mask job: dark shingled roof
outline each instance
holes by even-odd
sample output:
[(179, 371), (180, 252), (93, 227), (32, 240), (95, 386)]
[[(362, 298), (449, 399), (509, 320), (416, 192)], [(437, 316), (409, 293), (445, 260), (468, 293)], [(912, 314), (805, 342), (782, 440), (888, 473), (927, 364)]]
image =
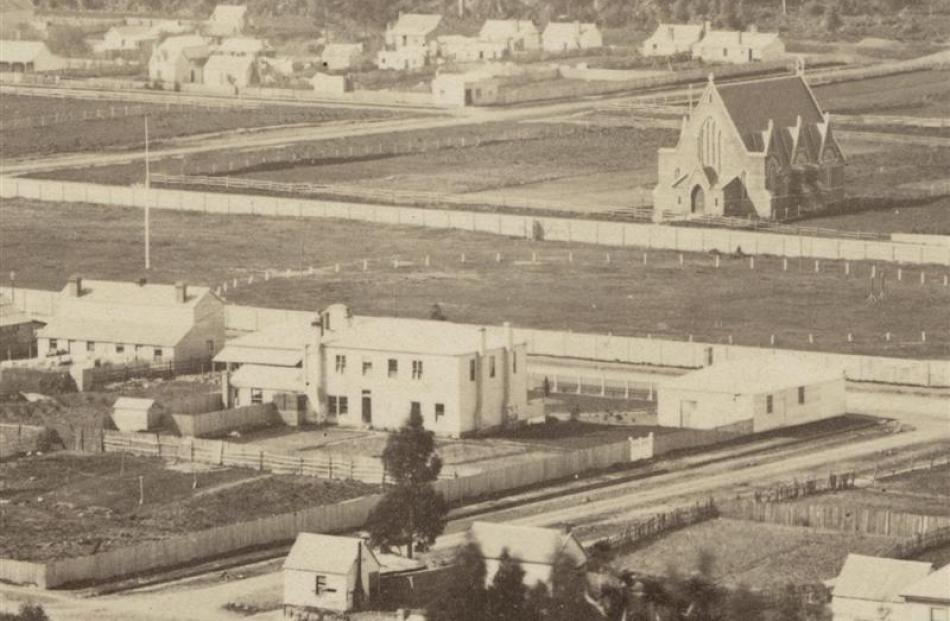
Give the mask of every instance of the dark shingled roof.
[(798, 115), (802, 117), (802, 124), (819, 123), (823, 121), (821, 112), (810, 95), (801, 76), (792, 76), (717, 86), (718, 92), (731, 118), (748, 146), (752, 149), (755, 139), (750, 137), (767, 129), (769, 119), (773, 119), (776, 129), (794, 126)]

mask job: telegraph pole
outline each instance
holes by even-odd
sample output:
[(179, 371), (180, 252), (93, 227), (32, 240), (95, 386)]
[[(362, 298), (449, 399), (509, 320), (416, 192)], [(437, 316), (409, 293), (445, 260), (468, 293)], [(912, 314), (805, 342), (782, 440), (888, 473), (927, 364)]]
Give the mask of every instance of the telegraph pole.
[(144, 118), (145, 146), (145, 227), (144, 233), (145, 239), (145, 267), (146, 271), (150, 270), (150, 174), (149, 144), (148, 121), (147, 114)]

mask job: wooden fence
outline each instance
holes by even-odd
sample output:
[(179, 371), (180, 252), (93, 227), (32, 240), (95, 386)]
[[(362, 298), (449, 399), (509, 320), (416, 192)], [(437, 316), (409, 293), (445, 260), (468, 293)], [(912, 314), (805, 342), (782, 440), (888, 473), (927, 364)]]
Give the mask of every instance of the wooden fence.
[(798, 526), (858, 533), (862, 534), (908, 538), (926, 534), (941, 529), (950, 528), (950, 517), (907, 513), (847, 504), (807, 504), (780, 502), (758, 502), (748, 499), (719, 505), (723, 517), (791, 526)]
[(613, 547), (641, 545), (665, 533), (718, 517), (718, 509), (711, 499), (691, 506), (677, 508), (670, 511), (652, 515), (627, 526), (618, 532), (607, 537), (598, 540), (589, 547), (595, 549), (600, 545), (607, 545)]
[(200, 438), (220, 436), (231, 431), (256, 428), (282, 424), (282, 419), (273, 403), (263, 403), (228, 409), (217, 409), (192, 412), (183, 412), (173, 411), (171, 418), (179, 436)]
[[(91, 367), (83, 371), (84, 375), (88, 373), (89, 388), (95, 388), (109, 383), (126, 381), (136, 378), (158, 378), (169, 379), (179, 375), (198, 374), (212, 371), (213, 367), (211, 358), (194, 358), (196, 359), (178, 360), (157, 364), (138, 364)], [(82, 383), (86, 384), (86, 377)]]
[(43, 450), (47, 450), (50, 439), (50, 433), (47, 428), (40, 426), (16, 424), (0, 423), (0, 461), (9, 459), (25, 453)]

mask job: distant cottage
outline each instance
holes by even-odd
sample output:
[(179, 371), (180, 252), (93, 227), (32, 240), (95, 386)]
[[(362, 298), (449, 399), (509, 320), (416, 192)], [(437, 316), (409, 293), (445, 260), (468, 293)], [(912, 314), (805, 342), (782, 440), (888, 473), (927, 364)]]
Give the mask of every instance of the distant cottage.
[(206, 38), (196, 35), (180, 35), (167, 38), (154, 48), (149, 61), (149, 79), (155, 82), (161, 82), (169, 84), (202, 83), (204, 75), (204, 68), (212, 52), (209, 42)]
[(223, 344), (225, 333), (223, 303), (206, 287), (188, 287), (184, 282), (171, 285), (93, 280), (86, 280), (74, 275), (57, 299), (55, 314), (38, 334), (38, 357), (66, 353), (74, 359), (98, 360), (112, 362), (133, 362), (165, 363), (171, 361), (207, 358), (214, 355)]
[(710, 63), (719, 63), (740, 64), (754, 62), (765, 62), (781, 60), (785, 57), (785, 45), (777, 33), (760, 33), (753, 24), (747, 32), (735, 31), (712, 30), (707, 27), (705, 36), (692, 47), (692, 57)]
[(510, 19), (506, 20), (496, 19), (487, 19), (483, 25), (477, 37), (482, 41), (503, 44), (508, 52), (520, 52), (538, 50), (541, 46), (541, 35), (534, 23), (529, 20)]
[(486, 567), (486, 583), (490, 583), (499, 569), (501, 556), (506, 550), (510, 557), (516, 558), (525, 572), (523, 582), (529, 588), (540, 582), (550, 588), (554, 564), (558, 556), (562, 555), (570, 560), (575, 569), (579, 572), (585, 571), (588, 560), (585, 550), (571, 533), (558, 529), (515, 525), (506, 523), (474, 522), (471, 527), (470, 532), (473, 541), (479, 545)]
[(545, 52), (563, 52), (602, 47), (603, 43), (601, 32), (595, 23), (572, 22), (549, 22), (542, 33), (542, 47)]
[(699, 24), (671, 24), (661, 23), (650, 37), (644, 41), (641, 47), (641, 55), (646, 56), (670, 56), (678, 54), (688, 54), (692, 52), (693, 46), (701, 40), (705, 31), (705, 25)]
[(653, 192), (655, 219), (702, 217), (708, 215), (784, 219), (802, 212), (815, 211), (844, 198), (844, 156), (834, 136), (829, 115), (822, 111), (813, 93), (801, 74), (794, 76), (723, 85), (716, 84), (711, 76), (697, 103), (683, 119), (676, 147), (660, 148), (658, 162), (658, 183)]
[(66, 66), (66, 60), (52, 54), (44, 42), (38, 41), (0, 40), (0, 73), (33, 73), (59, 70)]
[(386, 47), (378, 52), (376, 62), (378, 69), (409, 70), (418, 69), (426, 65), (430, 57), (436, 55), (438, 51), (437, 37), (441, 34), (442, 16), (437, 14), (401, 13), (396, 21), (388, 25), (384, 37)]

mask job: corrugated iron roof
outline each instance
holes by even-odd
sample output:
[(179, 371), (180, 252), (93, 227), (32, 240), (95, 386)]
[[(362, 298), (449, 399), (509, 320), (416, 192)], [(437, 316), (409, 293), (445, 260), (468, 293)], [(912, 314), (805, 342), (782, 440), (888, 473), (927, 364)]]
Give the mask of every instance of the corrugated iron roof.
[(59, 316), (52, 319), (37, 333), (40, 338), (47, 338), (154, 346), (175, 346), (184, 338), (192, 326), (181, 322), (155, 323), (142, 323), (105, 320), (96, 320)]
[(283, 569), (301, 570), (329, 574), (347, 574), (357, 559), (358, 554), (362, 553), (362, 564), (370, 564), (370, 571), (378, 571), (380, 565), (372, 551), (361, 539), (310, 533), (299, 533), (296, 540), (283, 564)]
[(894, 601), (906, 587), (921, 581), (932, 571), (932, 563), (849, 554), (835, 582), (832, 596), (837, 597), (883, 602)]
[(941, 569), (932, 573), (921, 580), (901, 590), (900, 593), (905, 599), (935, 601), (950, 604), (950, 565), (946, 565)]
[(828, 381), (844, 377), (843, 369), (834, 365), (827, 365), (799, 360), (793, 363), (785, 357), (781, 359), (766, 355), (737, 360), (717, 362), (712, 365), (664, 382), (662, 386), (732, 394), (758, 394)]

